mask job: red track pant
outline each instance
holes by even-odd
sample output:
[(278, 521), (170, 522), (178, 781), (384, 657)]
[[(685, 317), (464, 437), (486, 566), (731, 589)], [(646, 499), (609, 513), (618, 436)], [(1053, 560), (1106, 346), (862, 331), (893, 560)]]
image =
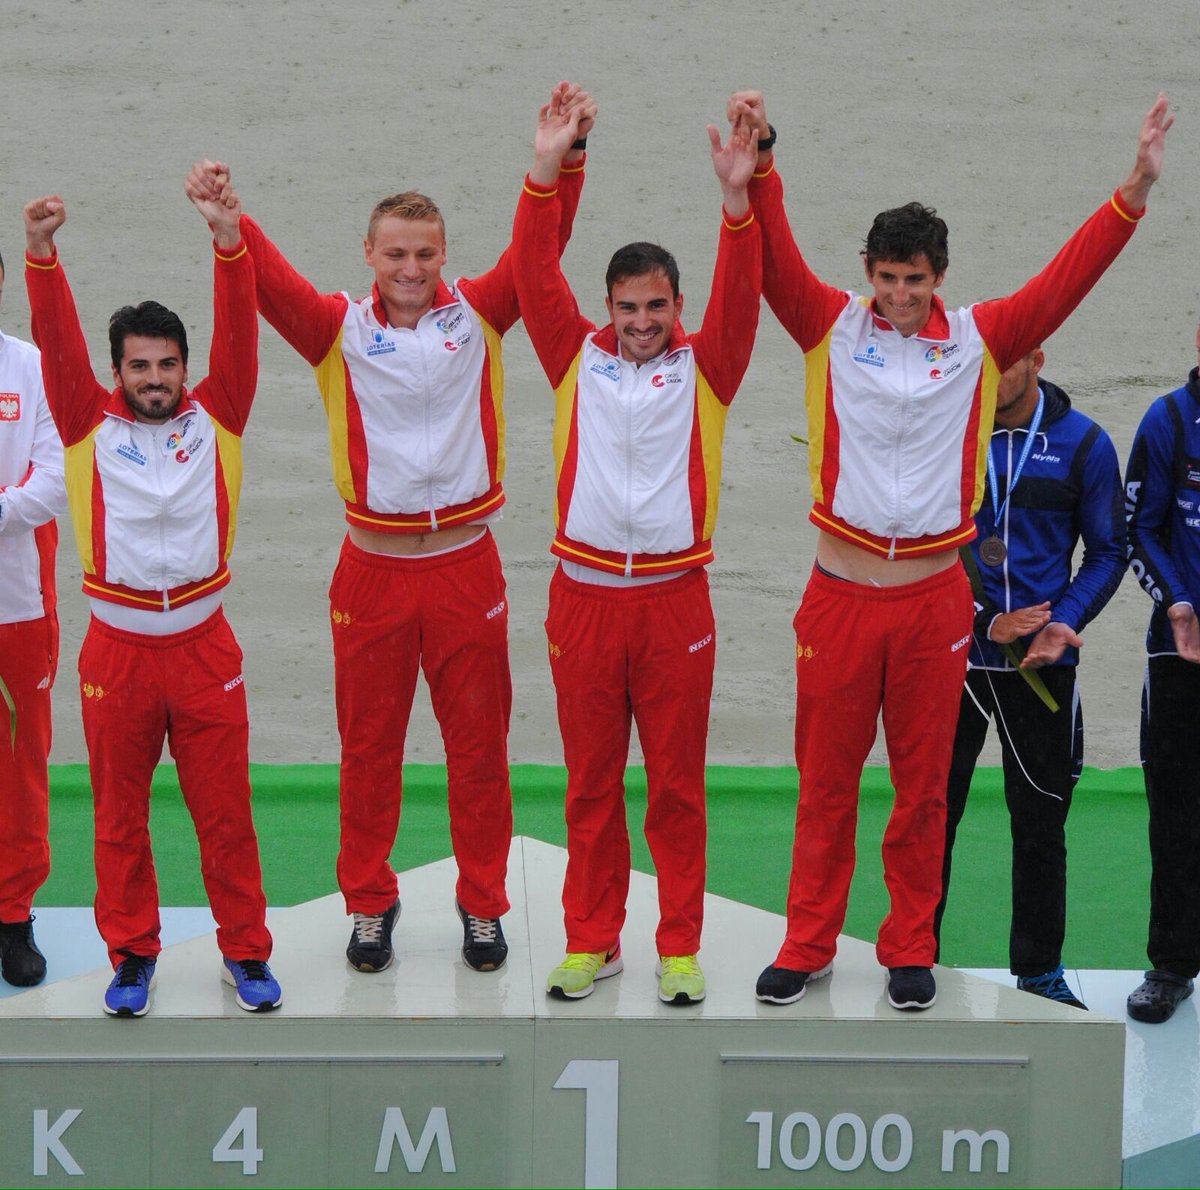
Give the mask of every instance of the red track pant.
[(797, 639), (797, 705), (795, 742), (800, 788), (789, 895), (787, 936), (775, 965), (800, 971), (816, 971), (832, 960), (844, 921), (855, 860), (855, 833), (861, 771), (875, 737), (881, 707), (895, 799), (881, 849), (892, 909), (878, 929), (877, 956), (883, 966), (932, 966), (936, 950), (933, 923), (940, 892), (946, 809), (945, 791), (974, 613), (970, 586), (958, 564), (929, 578), (893, 588), (873, 588), (813, 572), (794, 622)]
[(95, 806), (96, 922), (115, 968), (127, 953), (153, 957), (160, 953), (158, 891), (148, 828), (151, 779), (166, 737), (177, 766), (180, 785), (198, 837), (203, 881), (217, 925), (219, 951), (233, 960), (266, 959), (271, 951), (248, 774), (248, 723), (241, 651), (221, 609), (195, 629), (161, 637), (120, 631), (92, 617), (79, 658), (83, 720)]
[(600, 587), (574, 581), (558, 570), (552, 579), (546, 628), (568, 779), (566, 802), (568, 861), (563, 897), (568, 951), (599, 952), (616, 945), (623, 925), (630, 872), (630, 848), (623, 794), (632, 719), (636, 720), (647, 772), (648, 798), (645, 832), (658, 878), (660, 917), (656, 938), (659, 955), (695, 954), (700, 948), (706, 863), (705, 755), (715, 656), (715, 632), (706, 571), (699, 569), (664, 583), (627, 588)]
[(469, 914), (497, 918), (509, 910), (505, 886), (513, 817), (506, 755), (512, 688), (508, 657), (508, 610), (505, 584), (494, 539), (487, 533), (466, 547), (429, 558), (384, 556), (363, 551), (346, 538), (330, 590), (338, 724), (341, 738), (341, 845), (336, 872), (348, 912), (382, 914), (397, 897), (397, 877), (389, 862), (400, 819), (404, 746), (419, 667), (424, 670), (446, 751), (451, 839), (459, 871), (456, 895)]
[(29, 919), (34, 895), (49, 875), (50, 855), (48, 840), (48, 759), (51, 743), (51, 692), (58, 656), (58, 624), (55, 614), (34, 620), (0, 625), (0, 677), (15, 705), (16, 729), (14, 742), (9, 708), (0, 700), (0, 841), (0, 922), (13, 923)]

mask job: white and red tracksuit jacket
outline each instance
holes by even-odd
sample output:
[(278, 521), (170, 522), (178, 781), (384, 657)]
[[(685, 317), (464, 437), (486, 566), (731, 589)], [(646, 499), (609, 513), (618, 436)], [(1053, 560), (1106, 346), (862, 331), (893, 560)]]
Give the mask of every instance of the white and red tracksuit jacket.
[(764, 294), (774, 313), (805, 353), (810, 480), (814, 503), (810, 518), (820, 529), (886, 557), (912, 557), (957, 548), (975, 537), (973, 518), (982, 498), (999, 375), (1061, 326), (1127, 243), (1142, 213), (1128, 210), (1116, 193), (1078, 229), (1047, 267), (1011, 296), (948, 312), (935, 294), (930, 320), (908, 339), (875, 313), (870, 299), (826, 285), (815, 276), (797, 249), (784, 209), (782, 184), (773, 164), (750, 182), (751, 202), (763, 226)]
[(517, 287), (526, 328), (555, 393), (556, 534), (551, 551), (560, 558), (620, 575), (668, 574), (706, 565), (713, 558), (712, 535), (717, 521), (723, 436), (727, 411), (749, 363), (757, 327), (761, 279), (760, 237), (755, 217), (723, 223), (710, 299), (700, 331), (687, 336), (678, 322), (667, 353), (642, 367), (622, 359), (612, 325), (599, 329), (582, 315), (559, 266), (556, 240), (562, 185), (546, 189), (527, 180), (516, 211), (513, 240)]
[(55, 610), (54, 561), (58, 537), (55, 518), (66, 510), (62, 446), (45, 398), (38, 351), (32, 345), (0, 333), (0, 623), (18, 623), (39, 619)]
[[(390, 327), (376, 287), (370, 296), (353, 302), (347, 293), (322, 295), (291, 266), (253, 220), (243, 215), (242, 229), (258, 270), (258, 305), (266, 320), (313, 366), (328, 418), (334, 480), (350, 524), (385, 533), (421, 533), (480, 520), (502, 507), (505, 458), (501, 337), (519, 318), (511, 255), (507, 248), (493, 269), (477, 278), (439, 285), (432, 307), (413, 330)], [(568, 241), (583, 181), (583, 165), (568, 173), (567, 194), (556, 229), (559, 253)]]
[(231, 580), (227, 562), (233, 548), (242, 475), (241, 439), (257, 384), (257, 320), (254, 291), (254, 263), (243, 244), (232, 250), (215, 249), (214, 324), (209, 376), (185, 393), (172, 419), (157, 427), (134, 420), (119, 387), (110, 392), (96, 381), (73, 298), (58, 257), (25, 259), (34, 338), (42, 349), (41, 362), (48, 400), (65, 448), (67, 490), (84, 577), (83, 592), (90, 597), (145, 610), (170, 610), (221, 589)]

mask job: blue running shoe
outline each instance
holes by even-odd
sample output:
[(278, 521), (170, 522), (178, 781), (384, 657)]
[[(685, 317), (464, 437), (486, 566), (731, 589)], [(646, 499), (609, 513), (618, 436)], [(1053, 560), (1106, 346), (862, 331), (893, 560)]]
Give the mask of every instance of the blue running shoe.
[(1053, 970), (1038, 976), (1017, 978), (1017, 989), (1038, 995), (1053, 1001), (1081, 1009), (1086, 1010), (1086, 1005), (1074, 995), (1065, 979), (1064, 967), (1060, 964)]
[(105, 993), (103, 1007), (105, 1014), (115, 1016), (142, 1017), (148, 1012), (150, 993), (155, 981), (156, 959), (123, 952), (127, 956), (117, 967), (112, 980)]
[(226, 957), (223, 961), (222, 980), (237, 989), (236, 999), (239, 1006), (249, 1012), (267, 1012), (276, 1008), (282, 1003), (282, 994), (280, 986), (273, 976), (266, 961), (250, 960), (235, 961)]

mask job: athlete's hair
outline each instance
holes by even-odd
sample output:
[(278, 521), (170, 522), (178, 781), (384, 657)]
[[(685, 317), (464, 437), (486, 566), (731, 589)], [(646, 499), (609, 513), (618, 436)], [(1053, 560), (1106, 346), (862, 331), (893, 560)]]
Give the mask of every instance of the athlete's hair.
[(124, 306), (115, 311), (109, 320), (109, 339), (113, 366), (119, 370), (123, 359), (125, 340), (130, 335), (162, 339), (175, 342), (178, 347), (182, 362), (186, 366), (188, 359), (188, 347), (186, 330), (178, 315), (156, 301), (145, 301), (136, 306)]
[(677, 263), (672, 254), (658, 245), (646, 242), (634, 242), (619, 248), (612, 256), (606, 274), (607, 295), (611, 298), (614, 284), (627, 279), (656, 273), (664, 275), (670, 283), (674, 298), (679, 296), (679, 271)]
[(865, 258), (868, 269), (872, 270), (878, 261), (913, 262), (921, 254), (927, 258), (936, 276), (944, 273), (948, 266), (948, 230), (945, 221), (938, 216), (935, 209), (912, 202), (903, 206), (883, 211), (877, 215), (867, 236), (862, 254)]
[(445, 237), (445, 223), (439, 208), (430, 198), (416, 191), (407, 191), (383, 198), (374, 207), (369, 218), (367, 233), (367, 240), (373, 242), (379, 221), (386, 216), (393, 216), (404, 219), (417, 220), (436, 220), (441, 230), (443, 241)]

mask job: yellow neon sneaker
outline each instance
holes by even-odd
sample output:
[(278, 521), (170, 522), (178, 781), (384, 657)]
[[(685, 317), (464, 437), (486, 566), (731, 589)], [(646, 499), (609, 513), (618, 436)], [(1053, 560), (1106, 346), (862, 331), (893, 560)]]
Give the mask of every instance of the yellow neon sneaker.
[(624, 969), (619, 944), (607, 952), (571, 952), (566, 955), (562, 963), (551, 972), (547, 980), (547, 992), (552, 996), (563, 999), (581, 999), (591, 994), (596, 980), (616, 975)]
[(706, 996), (705, 979), (695, 954), (680, 956), (660, 956), (657, 971), (659, 977), (659, 1000), (669, 1004), (683, 1005), (701, 1002)]

